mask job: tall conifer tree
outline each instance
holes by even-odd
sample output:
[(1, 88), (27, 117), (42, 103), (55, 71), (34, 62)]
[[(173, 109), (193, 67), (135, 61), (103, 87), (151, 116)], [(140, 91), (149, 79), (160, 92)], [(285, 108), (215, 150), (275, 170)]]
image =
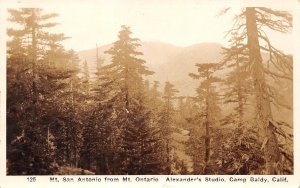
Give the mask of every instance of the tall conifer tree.
[[(238, 55), (245, 55), (248, 59), (248, 65), (251, 69), (250, 71), (253, 82), (254, 92), (256, 103), (256, 117), (259, 129), (261, 139), (262, 147), (264, 151), (265, 159), (265, 174), (279, 174), (283, 165), (280, 164), (280, 151), (277, 138), (276, 137), (276, 130), (281, 128), (274, 122), (274, 118), (272, 112), (272, 104), (281, 105), (280, 101), (278, 101), (278, 95), (271, 86), (270, 78), (279, 79), (292, 80), (292, 73), (293, 67), (292, 62), (292, 58), (273, 46), (265, 32), (265, 28), (284, 33), (289, 32), (292, 27), (292, 17), (288, 12), (269, 9), (262, 7), (245, 7), (242, 11), (235, 19), (235, 24), (229, 33), (237, 36), (232, 42), (231, 48), (227, 52), (223, 62), (228, 62)], [(268, 53), (268, 59), (267, 63), (263, 63), (262, 52)]]

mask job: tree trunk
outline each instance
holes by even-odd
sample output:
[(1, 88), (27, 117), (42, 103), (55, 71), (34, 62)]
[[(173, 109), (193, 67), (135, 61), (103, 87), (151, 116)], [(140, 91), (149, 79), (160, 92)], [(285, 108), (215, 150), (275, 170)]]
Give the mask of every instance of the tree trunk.
[(171, 175), (172, 170), (171, 169), (171, 164), (170, 153), (169, 138), (167, 138), (166, 144), (167, 158), (167, 174), (170, 175)]
[(277, 163), (279, 160), (279, 150), (277, 140), (275, 135), (272, 129), (269, 125), (269, 120), (272, 119), (272, 115), (269, 97), (267, 91), (267, 87), (264, 75), (264, 71), (260, 49), (259, 41), (258, 36), (258, 31), (256, 21), (255, 8), (249, 6), (246, 10), (246, 23), (248, 44), (251, 67), (253, 67), (252, 74), (255, 91), (256, 103), (257, 116), (258, 124), (260, 131), (263, 143), (265, 143), (264, 148), (266, 174), (277, 174), (278, 166), (277, 168)]
[[(206, 113), (205, 128), (206, 132), (205, 133), (205, 156), (204, 160), (205, 164), (204, 170), (204, 174), (208, 174), (208, 165), (210, 158), (210, 124), (211, 120), (210, 113), (210, 103), (209, 99), (210, 95), (210, 83), (207, 83), (206, 93), (207, 91), (206, 100)], [(206, 76), (207, 81), (209, 81), (210, 78), (209, 69), (207, 69)]]
[(105, 154), (100, 154), (99, 158), (98, 156), (97, 158), (96, 167), (96, 175), (109, 175), (111, 174), (108, 163), (107, 155)]
[(204, 162), (205, 160), (204, 174), (208, 174), (208, 165), (210, 157), (210, 136), (209, 127), (209, 123), (207, 120), (205, 123), (206, 134), (205, 137), (205, 157)]
[[(243, 112), (244, 108), (243, 104), (242, 91), (242, 84), (240, 79), (238, 77), (237, 79), (237, 90), (238, 106), (238, 125), (239, 127), (242, 126), (243, 118)], [(239, 76), (241, 75), (241, 71), (239, 63), (239, 59), (237, 56), (236, 65), (237, 75)]]

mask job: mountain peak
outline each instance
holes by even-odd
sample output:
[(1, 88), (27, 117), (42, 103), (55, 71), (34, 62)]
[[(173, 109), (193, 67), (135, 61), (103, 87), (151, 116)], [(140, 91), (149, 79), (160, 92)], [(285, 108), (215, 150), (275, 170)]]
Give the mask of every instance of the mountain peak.
[(219, 43), (213, 42), (204, 42), (202, 43), (198, 43), (186, 46), (185, 48), (189, 48), (200, 47), (206, 47), (204, 48), (211, 47), (219, 47), (223, 46)]

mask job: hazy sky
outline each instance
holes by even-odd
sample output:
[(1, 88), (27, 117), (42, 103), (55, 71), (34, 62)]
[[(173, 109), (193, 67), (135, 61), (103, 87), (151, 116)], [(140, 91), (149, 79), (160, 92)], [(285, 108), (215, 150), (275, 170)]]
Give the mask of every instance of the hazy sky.
[[(239, 10), (240, 4), (235, 4), (232, 12), (224, 16), (218, 17), (216, 16), (220, 10), (226, 6), (226, 4), (221, 4), (216, 1), (212, 1), (209, 3), (202, 1), (180, 1), (176, 0), (170, 1), (138, 1), (134, 0), (130, 1), (90, 1), (85, 4), (83, 0), (76, 3), (66, 3), (72, 1), (64, 1), (65, 3), (32, 4), (44, 8), (46, 13), (55, 12), (61, 15), (54, 20), (60, 23), (54, 30), (56, 32), (62, 32), (72, 38), (65, 41), (64, 44), (67, 49), (72, 48), (76, 50), (81, 50), (94, 48), (97, 42), (98, 46), (114, 42), (117, 38), (117, 35), (121, 25), (126, 25), (130, 26), (134, 37), (137, 37), (144, 41), (160, 41), (169, 43), (180, 46), (186, 46), (197, 43), (206, 42), (217, 42), (226, 45), (227, 41), (224, 37), (225, 31), (229, 29), (232, 24), (232, 19), (233, 13)], [(272, 33), (270, 37), (276, 47), (287, 52), (292, 52), (293, 45), (291, 45), (292, 39), (292, 34), (286, 35)], [(286, 4), (278, 6), (285, 8)]]

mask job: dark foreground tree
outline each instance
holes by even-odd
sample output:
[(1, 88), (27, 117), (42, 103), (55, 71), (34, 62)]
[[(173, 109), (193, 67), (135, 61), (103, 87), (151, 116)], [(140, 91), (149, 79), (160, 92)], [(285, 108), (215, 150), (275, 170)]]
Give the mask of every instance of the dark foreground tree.
[[(225, 58), (223, 62), (227, 62), (233, 60), (238, 55), (246, 56), (248, 60), (248, 64), (252, 78), (256, 103), (256, 118), (258, 127), (265, 159), (265, 174), (281, 174), (283, 166), (280, 155), (281, 154), (280, 149), (276, 135), (276, 130), (281, 128), (274, 122), (274, 118), (272, 112), (272, 104), (281, 105), (278, 99), (278, 95), (270, 85), (272, 82), (270, 78), (292, 80), (292, 71), (293, 67), (292, 62), (292, 58), (274, 47), (271, 43), (265, 31), (268, 29), (284, 33), (289, 32), (292, 27), (292, 17), (287, 11), (279, 11), (261, 7), (248, 7), (243, 9), (241, 13), (236, 16), (234, 27), (228, 32), (231, 34), (236, 36), (232, 42), (231, 46), (227, 51)], [(268, 58), (267, 63), (263, 63), (262, 52), (268, 53)]]
[(66, 38), (61, 34), (50, 34), (46, 29), (57, 25), (48, 21), (49, 19), (58, 16), (55, 14), (43, 14), (42, 9), (30, 8), (23, 8), (18, 10), (10, 9), (8, 10), (10, 14), (9, 21), (19, 25), (18, 29), (9, 28), (7, 32), (11, 40), (8, 43), (8, 54), (7, 61), (8, 79), (7, 88), (8, 92), (7, 105), (7, 132), (8, 136), (7, 145), (8, 150), (7, 155), (9, 165), (8, 174), (52, 174), (56, 170), (55, 155), (56, 157), (53, 127), (58, 122), (56, 116), (59, 116), (58, 96), (66, 87), (66, 79), (70, 77), (75, 71), (70, 69), (73, 56), (62, 48), (59, 43)]
[(146, 107), (145, 100), (145, 87), (143, 77), (154, 73), (148, 70), (145, 65), (145, 61), (138, 57), (143, 54), (136, 49), (140, 46), (139, 40), (135, 38), (131, 38), (131, 33), (130, 28), (126, 26), (122, 26), (122, 28), (118, 35), (118, 39), (106, 53), (111, 55), (112, 60), (111, 64), (105, 65), (102, 68), (104, 72), (99, 81), (99, 86), (105, 93), (106, 99), (105, 97), (99, 105), (110, 104), (113, 111), (108, 121), (112, 128), (113, 132), (112, 142), (114, 147), (112, 157), (113, 164), (110, 170), (115, 174), (153, 174), (158, 173), (158, 169), (160, 166), (156, 149), (159, 142), (155, 132), (156, 132), (155, 128), (151, 125), (149, 111)]

